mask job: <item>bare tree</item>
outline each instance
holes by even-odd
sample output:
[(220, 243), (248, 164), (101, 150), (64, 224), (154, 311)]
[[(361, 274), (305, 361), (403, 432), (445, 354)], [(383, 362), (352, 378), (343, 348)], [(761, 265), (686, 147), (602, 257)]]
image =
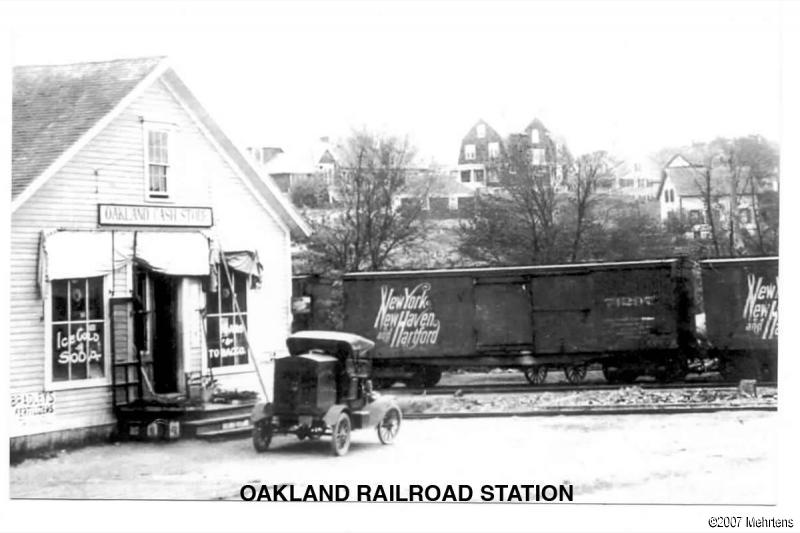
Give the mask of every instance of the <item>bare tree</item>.
[(342, 270), (357, 271), (365, 269), (378, 270), (390, 265), (392, 255), (424, 235), (423, 196), (409, 197), (398, 203), (398, 196), (404, 189), (414, 155), (414, 151), (406, 139), (390, 136), (382, 136), (362, 130), (354, 134), (343, 142), (340, 170), (334, 181), (334, 210), (318, 219), (314, 225), (315, 232), (308, 246), (326, 266)]
[(575, 230), (570, 259), (572, 263), (577, 260), (583, 234), (589, 221), (591, 208), (595, 202), (597, 189), (600, 179), (608, 175), (610, 164), (608, 154), (604, 151), (598, 151), (580, 156), (576, 159), (570, 176), (567, 181), (570, 191), (570, 199), (575, 211)]
[(470, 259), (496, 264), (546, 263), (564, 259), (565, 243), (564, 227), (558, 218), (559, 208), (564, 199), (556, 193), (556, 183), (563, 170), (563, 162), (555, 157), (554, 143), (548, 150), (545, 161), (536, 161), (533, 156), (533, 146), (528, 135), (514, 135), (509, 138), (504, 154), (493, 169), (497, 171), (501, 188), (499, 192), (477, 195), (474, 211), (468, 220), (461, 225), (461, 252)]

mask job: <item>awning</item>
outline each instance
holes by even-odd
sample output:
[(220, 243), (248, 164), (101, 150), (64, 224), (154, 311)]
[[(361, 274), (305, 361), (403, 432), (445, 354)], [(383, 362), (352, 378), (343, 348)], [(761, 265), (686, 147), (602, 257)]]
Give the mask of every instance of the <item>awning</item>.
[(42, 236), (40, 243), (39, 270), (40, 284), (56, 279), (82, 278), (107, 275), (135, 261), (154, 271), (171, 275), (194, 276), (209, 276), (212, 256), (208, 237), (199, 232), (117, 231), (58, 231)]
[(249, 276), (254, 276), (260, 280), (263, 271), (263, 267), (259, 259), (257, 251), (253, 250), (251, 251), (225, 251), (223, 254), (228, 265), (232, 269), (240, 272)]
[(136, 232), (134, 258), (149, 269), (163, 274), (189, 276), (209, 276), (211, 258), (208, 238), (199, 232)]

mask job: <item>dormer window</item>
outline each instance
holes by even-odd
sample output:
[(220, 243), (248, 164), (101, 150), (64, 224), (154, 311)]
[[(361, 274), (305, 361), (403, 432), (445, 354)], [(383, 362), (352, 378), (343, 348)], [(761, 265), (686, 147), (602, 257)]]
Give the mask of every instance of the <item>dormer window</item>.
[(531, 143), (533, 144), (537, 144), (540, 142), (540, 138), (539, 131), (537, 128), (533, 128), (530, 135), (531, 137)]
[(479, 124), (476, 129), (477, 137), (483, 139), (481, 138), (485, 138), (486, 134), (486, 125), (484, 124)]
[(169, 137), (170, 133), (166, 130), (153, 129), (147, 131), (146, 167), (148, 184), (147, 193), (149, 198), (169, 198), (170, 161), (169, 154)]
[(468, 160), (475, 160), (476, 156), (476, 149), (474, 144), (468, 144), (464, 146), (464, 151), (465, 159)]

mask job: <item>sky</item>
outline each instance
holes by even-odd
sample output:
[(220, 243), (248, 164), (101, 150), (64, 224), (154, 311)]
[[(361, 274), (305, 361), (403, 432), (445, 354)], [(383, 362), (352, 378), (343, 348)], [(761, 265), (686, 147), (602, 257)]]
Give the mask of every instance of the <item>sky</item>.
[(781, 113), (781, 4), (765, 2), (627, 2), (623, 3), (543, 2), (356, 2), (352, 3), (278, 2), (144, 2), (128, 3), (19, 3), (4, 6), (13, 21), (9, 52), (12, 64), (48, 64), (158, 55), (167, 55), (178, 73), (237, 145), (304, 146), (323, 136), (339, 138), (358, 128), (409, 136), (423, 160), (455, 165), (461, 138), (480, 117), (504, 134), (522, 130), (535, 116), (565, 140), (574, 154), (603, 149), (632, 158), (666, 147), (727, 136), (757, 133), (779, 141)]

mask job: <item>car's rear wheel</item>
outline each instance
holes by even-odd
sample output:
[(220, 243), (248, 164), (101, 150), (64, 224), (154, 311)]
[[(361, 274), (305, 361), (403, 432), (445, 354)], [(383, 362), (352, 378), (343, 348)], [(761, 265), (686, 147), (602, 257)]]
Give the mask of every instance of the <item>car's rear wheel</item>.
[(377, 432), (379, 439), (382, 444), (390, 444), (395, 440), (400, 428), (402, 417), (400, 411), (395, 408), (390, 408), (385, 414), (383, 418), (377, 427)]
[(349, 415), (343, 411), (339, 416), (336, 422), (333, 426), (331, 445), (333, 454), (339, 456), (345, 455), (348, 451), (350, 446), (351, 430), (351, 424)]
[(253, 445), (256, 451), (260, 453), (266, 452), (270, 445), (272, 437), (272, 428), (269, 421), (260, 421), (255, 423), (252, 432)]

